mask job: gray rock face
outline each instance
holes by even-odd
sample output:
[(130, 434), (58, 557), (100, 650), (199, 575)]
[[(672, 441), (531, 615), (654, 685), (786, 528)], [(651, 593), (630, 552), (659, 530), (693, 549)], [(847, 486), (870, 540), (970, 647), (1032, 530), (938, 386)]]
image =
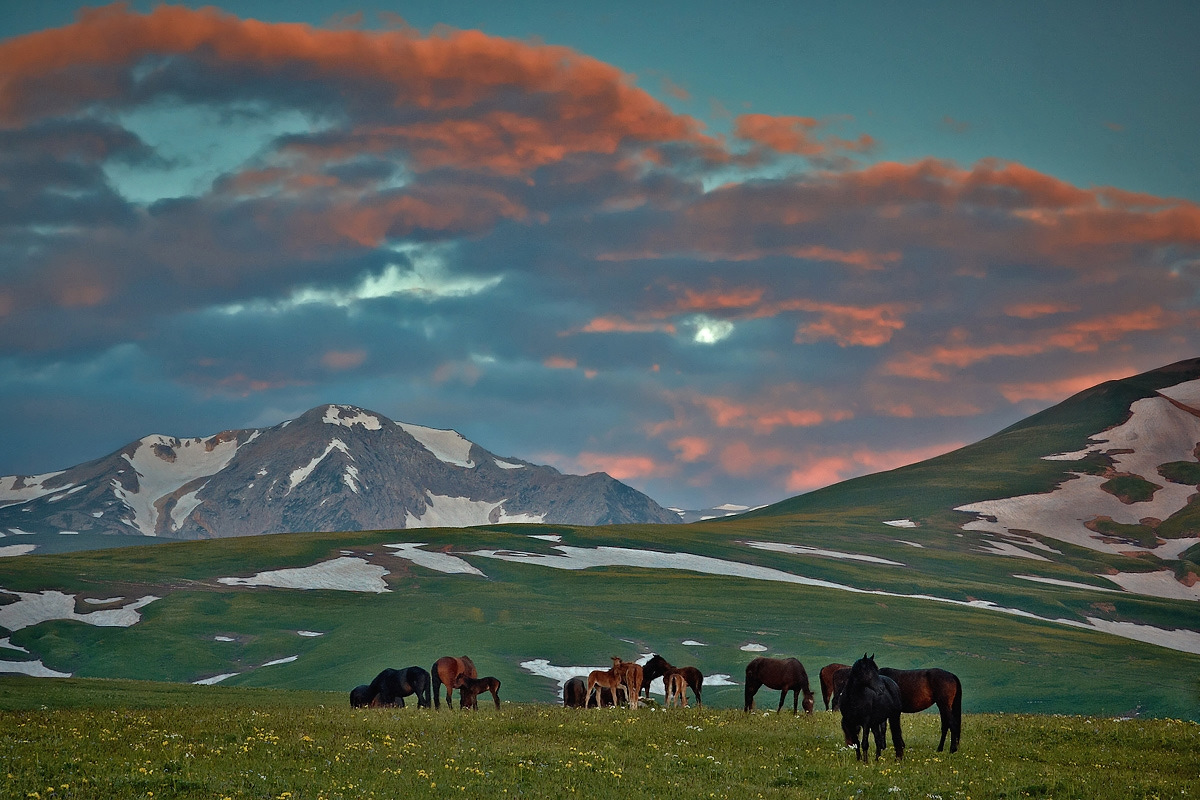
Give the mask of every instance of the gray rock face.
[(468, 526), (504, 522), (537, 522), (585, 525), (680, 522), (680, 518), (643, 494), (601, 472), (579, 477), (517, 459), (500, 458), (453, 432), (394, 422), (374, 412), (350, 406), (324, 405), (273, 428), (229, 431), (205, 438), (182, 439), (158, 435), (145, 437), (110, 455), (55, 474), (0, 478), (0, 532), (16, 534), (68, 531), (190, 539), (296, 532)]

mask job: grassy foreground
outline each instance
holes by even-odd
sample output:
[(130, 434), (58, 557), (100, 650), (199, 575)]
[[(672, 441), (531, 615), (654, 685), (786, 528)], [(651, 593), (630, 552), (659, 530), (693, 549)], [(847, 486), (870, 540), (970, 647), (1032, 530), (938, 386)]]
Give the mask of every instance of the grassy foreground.
[(906, 759), (898, 764), (888, 749), (879, 763), (860, 764), (843, 745), (837, 715), (821, 711), (809, 717), (725, 709), (572, 711), (549, 705), (505, 703), (500, 710), (482, 704), (479, 713), (406, 709), (350, 710), (343, 695), (126, 682), (0, 678), (0, 749), (0, 796), (8, 798), (269, 798), (273, 800), (331, 800), (335, 798), (635, 796), (659, 798), (929, 798), (1185, 798), (1196, 795), (1200, 724), (1170, 719), (1122, 721), (1098, 718), (1025, 715), (973, 714), (965, 717), (963, 747), (956, 755), (935, 753), (939, 724), (935, 714), (905, 715)]

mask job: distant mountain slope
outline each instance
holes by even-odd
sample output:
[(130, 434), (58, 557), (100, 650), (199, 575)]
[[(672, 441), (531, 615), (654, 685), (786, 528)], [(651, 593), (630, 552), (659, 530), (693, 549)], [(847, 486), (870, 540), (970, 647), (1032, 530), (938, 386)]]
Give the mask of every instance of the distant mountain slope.
[(1125, 586), (1179, 581), (1177, 589), (1159, 587), (1153, 594), (1199, 599), (1200, 503), (1195, 503), (1200, 482), (1200, 359), (1193, 359), (1088, 389), (985, 440), (933, 459), (887, 472), (854, 479), (751, 512), (746, 517), (768, 517), (880, 508), (881, 521), (897, 516), (926, 523), (951, 523), (960, 530), (994, 534), (1019, 545), (1036, 537), (1104, 553), (1137, 557), (1151, 572), (1128, 579), (1123, 572), (1114, 579)]
[(679, 518), (642, 494), (602, 473), (576, 477), (520, 460), (500, 458), (452, 431), (394, 422), (381, 415), (351, 406), (325, 405), (269, 429), (227, 431), (205, 438), (145, 437), (108, 456), (54, 474), (0, 478), (0, 533), (12, 536), (63, 532), (193, 539), (289, 532), (469, 526), (503, 522), (539, 522), (591, 525), (679, 522)]

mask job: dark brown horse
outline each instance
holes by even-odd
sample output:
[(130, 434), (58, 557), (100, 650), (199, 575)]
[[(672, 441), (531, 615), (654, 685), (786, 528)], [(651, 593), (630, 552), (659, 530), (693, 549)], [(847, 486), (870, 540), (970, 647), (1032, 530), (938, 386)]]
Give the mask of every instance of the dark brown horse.
[(689, 666), (676, 668), (665, 660), (661, 655), (655, 654), (643, 666), (644, 681), (643, 686), (645, 694), (649, 698), (649, 685), (655, 679), (661, 677), (665, 679), (668, 675), (677, 672), (683, 675), (685, 681), (695, 696), (698, 707), (702, 706), (701, 691), (703, 684), (703, 675), (700, 670), (695, 667)]
[(822, 668), (819, 674), (823, 701), (826, 710), (832, 710), (836, 712), (839, 708), (839, 696), (849, 675), (849, 666), (838, 663), (833, 663)]
[(900, 691), (895, 681), (881, 674), (872, 657), (865, 655), (852, 666), (840, 700), (841, 722), (846, 744), (855, 747), (858, 760), (868, 761), (870, 736), (874, 734), (877, 762), (885, 745), (887, 726), (891, 727), (893, 745), (897, 761), (903, 758), (905, 746), (900, 727), (901, 706)]
[(746, 667), (745, 700), (744, 710), (749, 713), (754, 707), (754, 696), (761, 686), (782, 690), (777, 712), (781, 711), (788, 691), (794, 692), (794, 713), (798, 713), (801, 692), (803, 692), (803, 707), (806, 713), (812, 713), (814, 705), (814, 695), (810, 688), (806, 671), (800, 661), (794, 658), (780, 659), (759, 657), (752, 660)]
[(948, 731), (951, 737), (950, 753), (958, 751), (961, 732), (962, 698), (961, 682), (955, 674), (939, 668), (911, 670), (900, 670), (882, 667), (879, 673), (894, 680), (899, 688), (903, 712), (908, 713), (920, 712), (936, 704), (941, 718), (941, 738), (937, 750), (943, 751)]
[(360, 708), (369, 706), (373, 696), (369, 694), (369, 686), (366, 684), (355, 687), (350, 693), (350, 703), (352, 708)]
[[(422, 668), (415, 665), (399, 670), (390, 668), (382, 670), (362, 693), (370, 707), (405, 707), (404, 696), (416, 695), (419, 708), (429, 708), (431, 675)], [(356, 699), (352, 693), (352, 705)]]
[(496, 708), (500, 709), (500, 702), (498, 693), (501, 683), (497, 678), (490, 676), (482, 678), (472, 678), (465, 675), (460, 675), (453, 686), (460, 690), (460, 709), (468, 709), (478, 710), (477, 698), (479, 694), (486, 691), (492, 694)]
[[(588, 704), (587, 689), (587, 679), (581, 676), (576, 676), (569, 679), (563, 687), (563, 697), (564, 707), (573, 708), (583, 708), (596, 705), (596, 700)], [(597, 698), (600, 706), (610, 706), (615, 705), (614, 697), (610, 690), (601, 688)]]
[(463, 656), (459, 658), (445, 656), (438, 659), (431, 668), (433, 701), (435, 709), (440, 709), (440, 687), (444, 684), (446, 688), (446, 702), (449, 708), (453, 708), (452, 703), (452, 693), (459, 676), (464, 675), (470, 678), (478, 678), (475, 666), (469, 657)]

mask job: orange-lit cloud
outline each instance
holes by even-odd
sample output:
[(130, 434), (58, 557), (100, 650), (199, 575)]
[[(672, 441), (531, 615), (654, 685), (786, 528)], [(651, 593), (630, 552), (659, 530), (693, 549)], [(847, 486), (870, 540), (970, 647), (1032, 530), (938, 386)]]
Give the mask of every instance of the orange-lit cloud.
[(804, 156), (809, 158), (826, 156), (848, 152), (865, 153), (875, 148), (877, 142), (870, 136), (864, 133), (856, 140), (847, 140), (830, 136), (822, 138), (816, 134), (825, 124), (814, 118), (791, 116), (773, 116), (762, 114), (745, 114), (738, 117), (735, 124), (735, 135), (739, 138), (767, 147), (777, 152)]
[(559, 356), (552, 356), (543, 360), (543, 366), (552, 369), (575, 369), (578, 364), (578, 360)]
[(582, 452), (572, 460), (585, 473), (604, 472), (619, 480), (634, 480), (669, 476), (676, 473), (676, 466), (670, 462), (662, 462), (648, 455)]
[(351, 369), (361, 366), (365, 360), (367, 355), (366, 351), (362, 349), (352, 350), (330, 350), (325, 352), (320, 359), (323, 366), (336, 371)]
[(1071, 376), (1052, 380), (1001, 384), (998, 390), (1009, 403), (1018, 403), (1029, 400), (1035, 400), (1045, 402), (1058, 402), (1081, 391), (1108, 381), (1127, 377), (1136, 371), (1128, 368), (1120, 368)]

